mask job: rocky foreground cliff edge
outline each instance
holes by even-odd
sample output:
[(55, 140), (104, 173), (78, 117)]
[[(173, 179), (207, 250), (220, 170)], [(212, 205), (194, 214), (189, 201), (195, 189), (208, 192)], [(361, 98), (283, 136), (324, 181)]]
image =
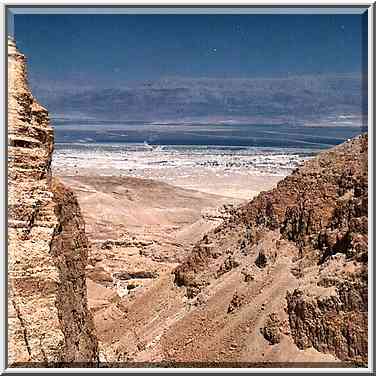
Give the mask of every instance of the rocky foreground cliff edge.
[(88, 362), (95, 365), (98, 358), (98, 347), (91, 315), (87, 305), (87, 291), (85, 277), (85, 269), (87, 262), (88, 244), (84, 229), (84, 224), (77, 201), (73, 193), (52, 176), (50, 167), (54, 143), (53, 131), (50, 125), (48, 113), (33, 97), (28, 87), (25, 56), (18, 51), (13, 40), (9, 38), (8, 43), (8, 362), (8, 366), (57, 366), (66, 362)]

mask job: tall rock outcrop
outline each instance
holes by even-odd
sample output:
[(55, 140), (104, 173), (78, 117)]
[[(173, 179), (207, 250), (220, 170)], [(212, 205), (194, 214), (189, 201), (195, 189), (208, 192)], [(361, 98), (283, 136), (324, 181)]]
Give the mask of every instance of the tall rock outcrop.
[(97, 343), (92, 318), (87, 305), (87, 293), (85, 277), (85, 269), (87, 261), (88, 245), (84, 229), (84, 224), (77, 201), (72, 192), (51, 176), (51, 160), (53, 149), (53, 131), (49, 123), (48, 112), (35, 100), (30, 92), (27, 81), (25, 56), (20, 53), (12, 40), (8, 38), (8, 361), (10, 367), (29, 363), (36, 366), (41, 364), (59, 366), (66, 362), (87, 362), (93, 365), (97, 360)]

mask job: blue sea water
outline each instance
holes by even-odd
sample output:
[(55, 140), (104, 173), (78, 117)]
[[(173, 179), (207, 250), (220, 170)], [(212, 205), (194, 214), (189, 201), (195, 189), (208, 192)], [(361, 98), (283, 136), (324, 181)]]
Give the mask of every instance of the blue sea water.
[(56, 143), (141, 143), (146, 142), (151, 145), (182, 145), (237, 146), (283, 148), (327, 149), (361, 133), (362, 129), (358, 126), (308, 126), (285, 124), (280, 125), (236, 124), (139, 124), (82, 124), (68, 123), (60, 124), (56, 123), (55, 128)]

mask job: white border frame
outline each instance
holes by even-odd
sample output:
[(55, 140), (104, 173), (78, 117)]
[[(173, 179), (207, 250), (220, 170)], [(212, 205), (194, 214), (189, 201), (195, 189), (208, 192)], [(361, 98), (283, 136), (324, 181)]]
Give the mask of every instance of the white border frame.
[[(234, 8), (244, 6), (262, 6), (277, 8), (281, 6), (333, 6), (333, 8), (344, 6), (368, 7), (368, 133), (369, 137), (368, 160), (368, 176), (370, 188), (369, 193), (369, 216), (368, 227), (369, 237), (368, 250), (370, 267), (368, 271), (369, 276), (368, 291), (369, 312), (368, 319), (368, 368), (7, 368), (5, 356), (7, 343), (6, 342), (7, 323), (5, 321), (5, 311), (7, 307), (5, 288), (5, 283), (7, 268), (4, 257), (0, 257), (0, 266), (4, 278), (1, 282), (0, 296), (3, 309), (0, 312), (0, 337), (5, 340), (0, 342), (0, 371), (11, 374), (16, 373), (148, 373), (238, 373), (345, 373), (373, 373), (374, 368), (373, 347), (373, 318), (374, 310), (373, 289), (374, 285), (373, 270), (374, 265), (373, 248), (374, 243), (373, 232), (373, 195), (374, 181), (373, 166), (374, 156), (373, 105), (374, 59), (373, 40), (375, 4), (371, 1), (333, 0), (329, 2), (325, 1), (303, 1), (291, 0), (287, 2), (280, 0), (266, 0), (252, 4), (249, 0), (238, 0), (234, 3), (218, 0), (207, 0), (203, 2), (196, 0), (185, 1), (179, 4), (171, 0), (166, 0), (162, 3), (157, 0), (122, 1), (118, 0), (112, 0), (109, 4), (97, 0), (77, 2), (73, 0), (55, 1), (40, 0), (39, 2), (15, 0), (4, 1), (0, 0), (0, 24), (3, 25), (0, 37), (0, 64), (1, 68), (0, 81), (3, 89), (0, 93), (0, 98), (3, 130), (0, 134), (1, 145), (3, 152), (7, 146), (6, 127), (5, 121), (6, 115), (5, 77), (6, 63), (5, 51), (6, 47), (5, 42), (6, 6), (23, 6), (27, 7), (36, 6), (76, 6), (89, 7), (104, 6), (108, 7), (115, 6), (163, 6), (180, 7), (185, 5), (202, 7), (207, 6), (212, 7), (216, 5)], [(7, 205), (5, 201), (6, 195), (4, 190), (1, 205), (2, 212), (0, 218), (0, 226), (5, 234), (7, 220)], [(7, 189), (5, 185), (6, 179), (6, 162), (4, 153), (2, 153), (0, 170), (3, 187)], [(5, 238), (1, 243), (2, 255), (6, 253)], [(231, 13), (225, 9), (224, 13)]]

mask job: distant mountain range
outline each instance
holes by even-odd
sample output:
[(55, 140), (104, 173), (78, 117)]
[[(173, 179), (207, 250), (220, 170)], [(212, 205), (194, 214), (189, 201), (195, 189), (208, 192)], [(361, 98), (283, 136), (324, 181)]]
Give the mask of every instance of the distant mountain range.
[(30, 82), (38, 98), (49, 110), (53, 118), (58, 119), (88, 121), (135, 121), (158, 122), (184, 122), (189, 121), (208, 122), (235, 121), (263, 123), (277, 122), (296, 122), (315, 121), (328, 118), (357, 118), (361, 116), (363, 107), (366, 103), (367, 88), (363, 85), (360, 74), (338, 75), (301, 76), (282, 78), (235, 79), (187, 78), (169, 78), (151, 81), (118, 83), (110, 88), (104, 86), (72, 84)]

